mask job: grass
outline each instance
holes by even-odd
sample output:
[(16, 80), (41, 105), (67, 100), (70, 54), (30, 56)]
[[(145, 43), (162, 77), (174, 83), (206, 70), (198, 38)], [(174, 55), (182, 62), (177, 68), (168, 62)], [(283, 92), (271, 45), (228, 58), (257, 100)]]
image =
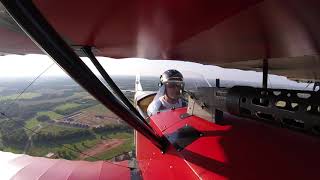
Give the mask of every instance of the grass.
[(46, 134), (50, 133), (54, 134), (58, 134), (64, 131), (80, 131), (84, 129), (79, 128), (71, 127), (56, 125), (50, 125), (48, 126), (47, 126), (43, 128), (38, 132), (41, 133)]
[(94, 106), (93, 106), (86, 109), (88, 111), (92, 111), (96, 113), (96, 114), (100, 114), (108, 112), (112, 112), (110, 110), (105, 107), (101, 104), (99, 104)]
[(106, 108), (101, 104), (99, 104), (94, 106), (86, 109), (89, 111), (93, 111), (97, 113), (100, 113), (105, 111), (106, 110), (108, 109)]
[[(27, 92), (29, 93), (24, 93), (17, 99), (22, 100), (30, 99), (41, 96), (41, 93)], [(13, 100), (17, 98), (19, 94), (15, 94), (11, 95), (5, 96), (0, 96), (0, 101), (11, 100)]]
[[(35, 129), (38, 125), (40, 122), (35, 118), (33, 118), (25, 122), (25, 127), (29, 129)], [(28, 135), (28, 132), (27, 133)]]
[(115, 139), (124, 139), (133, 138), (133, 133), (121, 132), (117, 133), (115, 133), (107, 135), (108, 138)]
[(65, 103), (67, 104), (60, 105), (55, 108), (55, 111), (63, 111), (73, 108), (81, 106), (79, 105), (81, 104), (73, 103)]
[(77, 98), (90, 99), (94, 99), (92, 100), (96, 99), (87, 92), (77, 92), (73, 94), (72, 97)]
[[(134, 138), (132, 133), (120, 132), (122, 133), (116, 133), (107, 135), (107, 138), (114, 139), (126, 139), (123, 144), (120, 145), (114, 148), (108, 150), (102, 153), (95, 155), (94, 156), (94, 157), (105, 160), (108, 160), (114, 157), (122, 154), (126, 152), (132, 151), (134, 148)], [(85, 160), (90, 161), (96, 161), (96, 159), (89, 157), (87, 158), (85, 158)]]
[[(94, 157), (104, 160), (108, 160), (114, 157), (122, 154), (126, 152), (132, 151), (134, 149), (133, 138), (134, 137), (127, 139), (124, 143), (116, 147), (104, 152), (100, 154), (95, 155)], [(89, 157), (84, 160), (91, 161), (95, 161), (96, 159)]]
[[(27, 154), (35, 156), (44, 156), (50, 152), (57, 154), (59, 152), (66, 152), (72, 155), (72, 159), (78, 159), (80, 153), (76, 151), (84, 151), (91, 148), (95, 146), (102, 141), (101, 135), (94, 134), (93, 136), (86, 137), (80, 138), (63, 140), (56, 143), (50, 143), (50, 142), (41, 144), (35, 143), (28, 150)], [(46, 133), (59, 134), (64, 131), (73, 131), (84, 130), (79, 128), (50, 124), (46, 122), (41, 122), (37, 120), (37, 116), (47, 115), (52, 120), (60, 119), (64, 116), (53, 111), (42, 111), (37, 113), (34, 117), (26, 121), (25, 128), (36, 130), (41, 123), (42, 127), (38, 132), (39, 133), (48, 134)], [(133, 150), (134, 147), (133, 142), (133, 135), (125, 132), (119, 133), (112, 133), (114, 134), (107, 133), (103, 135), (103, 139), (107, 138), (120, 139), (125, 139), (124, 143), (116, 147), (95, 156), (100, 159), (109, 159), (113, 157), (124, 153)], [(100, 114), (105, 113), (110, 111), (102, 105), (98, 104), (88, 108), (85, 110), (95, 112), (96, 114)], [(58, 106), (53, 110), (66, 110), (79, 107), (82, 104), (73, 103), (69, 102)], [(38, 93), (27, 93), (20, 97), (20, 99), (31, 99), (35, 97), (42, 95)], [(0, 144), (0, 148), (4, 151), (8, 151), (16, 153), (22, 153), (23, 150), (15, 149), (11, 147), (1, 147), (1, 141)], [(96, 159), (91, 158), (87, 158), (84, 160), (96, 161)], [(8, 100), (9, 96), (4, 97), (0, 97), (0, 101), (6, 98)], [(79, 93), (78, 96), (84, 96), (84, 93)], [(29, 136), (32, 132), (26, 131)], [(76, 149), (75, 152), (69, 149)], [(13, 98), (13, 94), (12, 96), (9, 98)]]
[[(101, 138), (100, 140), (100, 135), (95, 135), (93, 138), (89, 139), (83, 139), (71, 140), (67, 140), (59, 145), (55, 144), (52, 144), (52, 146), (44, 145), (37, 145), (39, 144), (34, 145), (28, 150), (27, 154), (35, 156), (44, 156), (50, 152), (57, 154), (59, 150), (60, 151), (64, 151), (70, 154), (74, 154), (72, 159), (78, 159), (80, 153), (75, 151), (80, 151), (82, 152), (95, 146), (103, 140)], [(129, 133), (115, 133), (107, 136), (107, 138), (109, 138), (126, 139), (124, 143), (116, 147), (97, 155), (93, 156), (100, 159), (111, 159), (111, 158), (129, 151), (133, 150), (134, 146), (133, 141), (133, 135)], [(86, 160), (91, 161), (96, 161), (97, 159), (89, 157), (84, 159)], [(76, 149), (73, 151), (69, 149), (71, 149)]]
[[(97, 145), (101, 140), (101, 139), (96, 136), (93, 137), (95, 138), (87, 139), (78, 139), (78, 141), (71, 140), (67, 140), (63, 143), (61, 143), (58, 145), (54, 143), (53, 142), (52, 146), (42, 145), (34, 145), (28, 150), (27, 154), (35, 156), (44, 156), (50, 152), (57, 154), (58, 151), (63, 151), (71, 153), (72, 153), (76, 156), (72, 159), (77, 159), (77, 157), (81, 154), (76, 151), (84, 151)], [(74, 149), (74, 151), (73, 151), (69, 149)]]
[[(47, 115), (52, 120), (58, 119), (62, 117), (63, 117), (63, 116), (52, 111), (40, 111), (42, 112), (38, 112), (36, 116), (30, 119), (25, 122), (25, 127), (29, 129), (33, 129), (32, 130), (36, 129), (39, 124), (46, 124), (48, 123), (41, 122), (37, 120), (37, 117), (43, 115)], [(27, 130), (26, 132), (28, 136), (29, 136), (33, 133)]]
[[(74, 127), (70, 127), (58, 125), (48, 124), (50, 123), (42, 122), (39, 121), (35, 118), (29, 119), (31, 120), (26, 121), (25, 127), (29, 129), (35, 130), (38, 126), (40, 123), (42, 126), (42, 127), (38, 132), (38, 133), (43, 134), (47, 134), (49, 133), (58, 135), (60, 132), (67, 131), (80, 131), (84, 129)], [(29, 136), (33, 133), (30, 131), (26, 130), (27, 135)]]
[[(72, 154), (72, 159), (75, 159), (81, 154), (77, 151), (83, 151), (89, 148), (91, 148), (101, 141), (101, 139), (94, 135), (92, 136), (82, 137), (78, 138), (74, 138), (50, 142), (41, 143), (33, 143), (32, 147), (30, 147), (27, 153), (27, 154), (35, 156), (44, 156), (50, 152), (52, 152), (56, 154), (57, 154), (59, 150), (60, 152), (63, 151), (69, 153), (67, 154)], [(83, 130), (83, 129), (71, 127), (67, 127), (56, 125), (51, 125), (43, 128), (38, 132), (44, 134), (50, 133), (54, 134), (58, 134), (63, 131), (74, 131)]]
[(63, 116), (53, 111), (41, 111), (43, 112), (39, 112), (38, 111), (37, 116), (46, 115), (49, 117), (50, 117), (51, 120), (54, 120), (62, 118)]
[(16, 154), (22, 154), (23, 152), (23, 150), (22, 149), (18, 149), (13, 147), (3, 147), (2, 151), (15, 153)]
[[(94, 146), (102, 140), (95, 138), (93, 139), (83, 140), (77, 141), (79, 142), (68, 143), (66, 142), (63, 144), (53, 146), (39, 145), (35, 145), (31, 147), (27, 153), (30, 155), (37, 156), (44, 156), (50, 152), (52, 152), (56, 154), (58, 151), (62, 151), (71, 152), (76, 155), (76, 156), (75, 160), (79, 155), (80, 154), (76, 151), (85, 151), (86, 149), (94, 147)], [(71, 149), (76, 149), (73, 151), (69, 149)]]

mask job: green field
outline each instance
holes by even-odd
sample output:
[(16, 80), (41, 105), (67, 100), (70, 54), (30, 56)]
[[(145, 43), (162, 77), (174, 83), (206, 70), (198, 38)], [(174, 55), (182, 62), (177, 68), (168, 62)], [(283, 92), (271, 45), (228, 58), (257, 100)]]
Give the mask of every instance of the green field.
[(83, 91), (85, 92), (77, 92), (72, 95), (73, 98), (78, 98), (89, 99), (93, 99), (94, 101), (95, 98), (87, 92)]
[(23, 152), (23, 150), (14, 148), (12, 147), (4, 147), (2, 150), (2, 151), (15, 153), (16, 154), (22, 154)]
[[(98, 137), (93, 134), (88, 136), (73, 138), (69, 138), (57, 140), (53, 140), (43, 143), (33, 143), (33, 146), (29, 148), (28, 152), (26, 153), (35, 156), (44, 156), (50, 152), (57, 153), (59, 152), (57, 151), (62, 151), (66, 152), (70, 154), (70, 159), (75, 159), (77, 158), (79, 154), (77, 151), (82, 151), (86, 149), (90, 148), (96, 145), (100, 140)], [(38, 135), (43, 134), (50, 134), (59, 136), (62, 132), (65, 134), (78, 132), (83, 131), (85, 129), (55, 125), (44, 123), (43, 124), (43, 128), (38, 131)], [(69, 149), (74, 149), (74, 151), (73, 151)]]
[[(53, 142), (51, 146), (45, 145), (35, 145), (29, 149), (28, 154), (35, 156), (44, 156), (50, 152), (52, 152), (56, 154), (59, 151), (64, 151), (74, 155), (75, 156), (71, 159), (77, 159), (77, 157), (81, 154), (78, 151), (82, 152), (97, 145), (102, 139), (98, 135), (93, 138), (87, 139), (80, 139), (77, 141), (66, 140), (63, 144), (58, 145), (54, 143)], [(113, 137), (114, 138), (126, 138), (126, 140), (123, 144), (119, 146), (94, 157), (96, 157), (100, 159), (109, 159), (124, 152), (132, 151), (133, 147), (133, 138), (132, 134), (126, 133), (117, 133), (109, 136), (107, 137), (109, 138)], [(97, 159), (88, 157), (84, 160), (96, 161)]]
[(91, 111), (95, 111), (96, 113), (100, 113), (105, 111), (106, 110), (108, 109), (106, 108), (101, 104), (94, 106), (86, 109), (89, 111), (90, 110)]
[[(8, 151), (16, 153), (23, 153), (25, 149), (27, 154), (37, 156), (44, 156), (51, 152), (62, 158), (75, 160), (80, 158), (81, 153), (95, 147), (99, 144), (97, 152), (106, 151), (98, 155), (98, 158), (109, 159), (114, 156), (133, 150), (133, 137), (132, 133), (126, 133), (133, 131), (128, 127), (117, 123), (114, 119), (115, 115), (97, 101), (87, 92), (77, 86), (72, 80), (62, 79), (49, 79), (45, 80), (42, 78), (26, 90), (28, 91), (20, 96), (18, 94), (23, 87), (22, 81), (5, 81), (6, 84), (0, 82), (0, 109), (6, 109), (9, 103), (10, 107), (6, 114), (11, 114), (10, 118), (19, 120), (25, 124), (20, 123), (16, 124), (12, 123), (1, 123), (2, 127), (8, 126), (8, 128), (0, 128), (5, 130), (2, 137), (0, 136), (0, 151)], [(82, 122), (94, 123), (93, 119), (105, 127), (101, 133), (95, 130), (93, 125), (91, 128), (80, 128), (74, 127), (70, 124), (55, 122), (57, 120), (65, 121), (64, 117), (69, 118), (74, 118), (75, 122), (81, 121)], [(122, 144), (110, 150), (101, 149), (101, 145), (108, 143), (110, 138), (117, 139), (121, 139)], [(81, 111), (79, 120), (71, 116)], [(130, 89), (125, 81), (125, 89)], [(104, 121), (96, 115), (103, 116)], [(0, 121), (4, 120), (4, 117), (0, 116)], [(12, 102), (18, 97), (18, 102)], [(128, 82), (135, 82), (133, 77), (133, 81), (129, 80)], [(81, 159), (85, 158), (81, 155)], [(8, 142), (8, 137), (11, 138)], [(91, 159), (95, 161), (98, 159)]]
[[(31, 119), (27, 121), (26, 120), (25, 127), (28, 129), (33, 129), (31, 130), (35, 129), (36, 126), (39, 126), (37, 125), (41, 123), (35, 118), (33, 118)], [(29, 133), (27, 130), (27, 135)]]
[(80, 106), (80, 104), (74, 103), (68, 103), (60, 105), (55, 108), (55, 111), (64, 111), (70, 109), (75, 108)]
[[(96, 137), (95, 138), (87, 139), (78, 139), (80, 140), (76, 142), (67, 140), (62, 144), (56, 145), (58, 144), (52, 143), (52, 145), (51, 146), (45, 145), (35, 145), (30, 148), (27, 153), (30, 155), (37, 156), (44, 156), (50, 152), (57, 154), (59, 150), (60, 151), (64, 151), (70, 154), (72, 154), (75, 156), (71, 158), (76, 160), (79, 155), (79, 152), (76, 151), (83, 151), (89, 148), (91, 148), (101, 141), (102, 140)], [(69, 149), (74, 149), (72, 150)]]
[(108, 138), (113, 139), (113, 138), (120, 139), (126, 139), (133, 138), (133, 134), (132, 133), (122, 132), (116, 132), (118, 133), (114, 133), (107, 135)]
[[(26, 121), (25, 126), (26, 128), (34, 130), (40, 123), (43, 124), (43, 123), (38, 121), (37, 118), (38, 116), (47, 115), (52, 120), (58, 119), (62, 117), (63, 117), (63, 116), (52, 111), (40, 111), (42, 112), (38, 112), (36, 116)], [(31, 133), (30, 131), (26, 131), (29, 136)]]
[[(17, 99), (22, 100), (30, 99), (41, 96), (41, 93), (27, 92), (29, 93), (24, 93)], [(0, 96), (0, 101), (11, 100), (13, 100), (17, 98), (19, 94), (12, 94), (14, 95), (4, 96)]]
[[(100, 154), (95, 155), (96, 158), (104, 160), (108, 160), (114, 157), (130, 151), (134, 150), (134, 141), (133, 134), (127, 133), (114, 133), (116, 134), (111, 134), (107, 136), (109, 138), (126, 139), (124, 143), (116, 147), (106, 151)], [(91, 157), (89, 157), (84, 160), (91, 161), (96, 161), (96, 159)]]
[(105, 114), (107, 112), (113, 113), (112, 112), (101, 104), (99, 104), (94, 106), (93, 106), (86, 109), (87, 111), (91, 111), (97, 113), (95, 114), (100, 114), (104, 113)]
[[(115, 156), (131, 151), (134, 149), (133, 139), (133, 135), (129, 133), (115, 133), (104, 136), (102, 140), (100, 135), (94, 135), (93, 137), (85, 139), (70, 140), (69, 138), (62, 143), (58, 143), (52, 142), (49, 144), (44, 145), (44, 144), (39, 145), (35, 144), (28, 150), (27, 154), (34, 156), (44, 156), (50, 152), (57, 154), (63, 151), (72, 159), (78, 159), (80, 152), (82, 152), (97, 145), (97, 144), (104, 139), (109, 138), (126, 139), (124, 143), (114, 148), (100, 154), (93, 156), (97, 158), (88, 157), (84, 159), (90, 161), (95, 161), (98, 159), (110, 159)], [(49, 128), (51, 132), (58, 132), (62, 130), (62, 129), (56, 126), (57, 127)]]
[(71, 132), (80, 131), (84, 130), (80, 128), (71, 127), (56, 125), (48, 124), (48, 125), (43, 127), (43, 128), (38, 132), (43, 134), (47, 134), (49, 133), (58, 135), (59, 134), (62, 132), (70, 131)]
[(46, 116), (50, 117), (51, 120), (54, 120), (62, 118), (63, 116), (53, 111), (41, 111), (43, 112), (39, 112), (38, 111), (37, 116), (47, 115)]

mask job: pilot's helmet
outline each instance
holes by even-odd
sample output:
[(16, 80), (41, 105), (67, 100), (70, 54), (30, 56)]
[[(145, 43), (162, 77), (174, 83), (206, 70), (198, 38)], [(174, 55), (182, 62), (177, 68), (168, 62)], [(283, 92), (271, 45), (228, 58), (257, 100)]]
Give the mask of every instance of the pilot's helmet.
[(161, 86), (168, 82), (183, 82), (183, 76), (179, 71), (172, 69), (165, 71), (160, 77), (160, 84)]
[(164, 90), (164, 92), (167, 96), (168, 97), (172, 99), (176, 99), (180, 98), (183, 93), (184, 89), (184, 86), (183, 77), (181, 73), (179, 71), (171, 69), (164, 72), (160, 77), (160, 85)]

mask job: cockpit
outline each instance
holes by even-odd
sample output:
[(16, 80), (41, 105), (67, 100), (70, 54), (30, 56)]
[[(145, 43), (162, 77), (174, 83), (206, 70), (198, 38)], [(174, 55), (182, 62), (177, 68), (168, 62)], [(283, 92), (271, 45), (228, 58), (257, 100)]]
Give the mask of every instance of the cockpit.
[[(140, 113), (147, 117), (155, 114), (148, 114), (148, 109), (149, 105), (154, 103), (165, 96), (166, 90), (166, 86), (168, 90), (172, 87), (172, 88), (179, 91), (179, 101), (177, 102), (178, 106), (173, 106), (169, 108), (160, 110), (157, 113), (169, 110), (188, 106), (188, 102), (189, 96), (197, 91), (201, 87), (210, 87), (212, 86), (208, 80), (204, 78), (201, 74), (199, 74), (192, 72), (181, 72), (184, 76), (184, 82), (179, 82), (171, 81), (165, 84), (155, 84), (151, 85), (143, 82), (147, 82), (143, 79), (151, 77), (143, 77), (141, 76), (136, 78), (136, 87), (135, 105), (138, 109)], [(143, 91), (146, 87), (147, 91)], [(141, 87), (140, 90), (137, 87)], [(154, 77), (155, 79), (159, 77)], [(155, 82), (157, 81), (152, 81)]]

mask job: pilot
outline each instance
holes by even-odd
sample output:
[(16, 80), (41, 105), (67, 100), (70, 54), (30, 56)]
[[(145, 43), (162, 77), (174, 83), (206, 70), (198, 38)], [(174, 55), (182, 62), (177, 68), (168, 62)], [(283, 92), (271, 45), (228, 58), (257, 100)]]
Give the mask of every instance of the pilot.
[(184, 89), (184, 83), (182, 74), (179, 71), (171, 69), (164, 72), (160, 77), (160, 85), (159, 83), (160, 88), (152, 103), (148, 106), (147, 112), (149, 116), (156, 114), (157, 112), (164, 111), (177, 108), (184, 107), (188, 104), (187, 103), (184, 99), (183, 100), (182, 93)]

